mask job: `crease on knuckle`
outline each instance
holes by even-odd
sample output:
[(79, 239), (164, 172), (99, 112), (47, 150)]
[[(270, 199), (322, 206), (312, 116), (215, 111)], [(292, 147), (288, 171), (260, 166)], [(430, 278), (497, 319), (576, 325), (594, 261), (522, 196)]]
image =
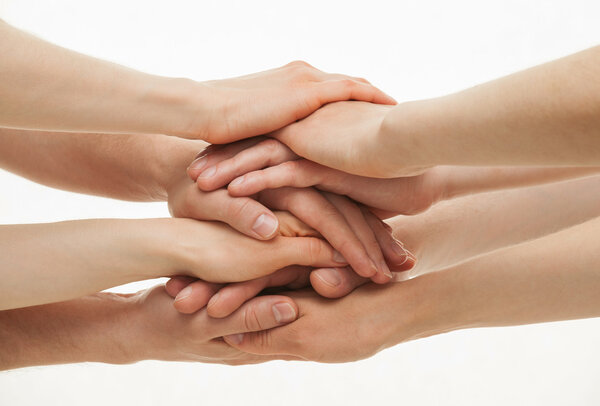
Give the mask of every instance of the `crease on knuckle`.
[(243, 218), (243, 214), (250, 208), (252, 203), (252, 199), (248, 198), (237, 198), (231, 200), (227, 207), (226, 213), (229, 219), (236, 218), (234, 219), (239, 219)]
[(255, 309), (253, 306), (244, 310), (243, 320), (246, 331), (253, 331), (262, 330), (261, 324)]

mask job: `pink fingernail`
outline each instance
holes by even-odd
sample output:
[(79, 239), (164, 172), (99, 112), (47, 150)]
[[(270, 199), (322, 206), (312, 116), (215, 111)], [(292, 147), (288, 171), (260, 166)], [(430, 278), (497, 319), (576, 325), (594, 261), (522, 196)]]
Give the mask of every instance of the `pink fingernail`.
[(333, 257), (334, 261), (339, 263), (342, 264), (347, 264), (347, 262), (346, 260), (340, 252), (336, 250), (334, 250)]
[(238, 185), (244, 182), (244, 176), (240, 176), (242, 177), (239, 177), (230, 182), (230, 186), (233, 186)]
[(206, 156), (201, 156), (203, 157), (198, 158), (192, 162), (188, 168), (188, 170), (199, 170), (203, 168), (206, 164), (207, 163), (207, 159)]
[(398, 256), (399, 260), (394, 264), (399, 266), (402, 265), (408, 260), (409, 256), (408, 252), (404, 248), (399, 241), (394, 241), (394, 243), (392, 243), (392, 249), (394, 253)]
[(214, 176), (214, 175), (216, 172), (216, 167), (214, 166), (212, 166), (202, 172), (199, 176), (199, 178), (206, 178)]
[(337, 269), (333, 268), (323, 268), (316, 271), (315, 275), (325, 283), (333, 287), (337, 287), (341, 284), (342, 280), (339, 273)]
[(190, 296), (192, 292), (192, 288), (191, 286), (187, 286), (179, 292), (175, 298), (175, 302), (177, 302), (181, 300), (183, 300)]
[(272, 309), (275, 319), (277, 323), (285, 323), (290, 322), (296, 319), (296, 312), (294, 308), (288, 303), (280, 303), (273, 306)]
[(252, 228), (255, 232), (264, 238), (267, 238), (271, 236), (276, 232), (278, 224), (277, 220), (271, 216), (265, 214), (261, 214), (257, 219), (254, 224)]

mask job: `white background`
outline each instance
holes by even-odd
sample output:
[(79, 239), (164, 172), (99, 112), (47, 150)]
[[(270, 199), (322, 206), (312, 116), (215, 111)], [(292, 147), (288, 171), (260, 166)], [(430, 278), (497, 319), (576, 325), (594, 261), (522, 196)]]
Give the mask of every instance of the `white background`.
[[(0, 0), (0, 18), (66, 47), (156, 74), (191, 77), (198, 80), (222, 78), (271, 68), (301, 58), (322, 69), (366, 77), (401, 101), (441, 95), (598, 44), (600, 37), (600, 1), (386, 1), (168, 1), (66, 1)], [(277, 362), (258, 366), (234, 367), (179, 363), (145, 362), (127, 366), (84, 364), (33, 368), (0, 373), (0, 405), (139, 404), (263, 404), (268, 405), (347, 404), (472, 404), (503, 405), (507, 404), (582, 405), (600, 404), (600, 319), (520, 327), (462, 331), (397, 346), (368, 360), (342, 366)], [(126, 203), (50, 190), (0, 171), (0, 223), (40, 222), (95, 217), (151, 217), (168, 215), (165, 205)], [(146, 282), (122, 290), (136, 289), (154, 283)]]

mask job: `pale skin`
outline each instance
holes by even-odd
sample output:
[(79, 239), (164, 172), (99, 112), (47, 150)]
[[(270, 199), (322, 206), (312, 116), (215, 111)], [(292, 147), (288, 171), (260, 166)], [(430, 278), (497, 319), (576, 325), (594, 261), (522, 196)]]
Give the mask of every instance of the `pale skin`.
[(338, 74), (325, 73), (303, 62), (294, 62), (283, 67), (242, 77), (217, 81), (197, 82), (189, 79), (161, 77), (144, 73), (84, 55), (53, 45), (15, 28), (0, 20), (0, 96), (0, 126), (7, 127), (43, 130), (59, 130), (113, 133), (164, 134), (204, 140), (213, 143), (225, 143), (274, 131), (310, 114), (326, 103), (344, 100), (360, 100), (377, 103), (394, 104), (394, 100), (362, 79)]
[(12, 369), (30, 366), (86, 362), (98, 362), (122, 364), (151, 359), (170, 361), (188, 361), (234, 365), (268, 361), (269, 357), (251, 355), (230, 347), (220, 337), (229, 333), (249, 332), (255, 329), (275, 327), (291, 321), (296, 317), (297, 307), (291, 298), (283, 296), (263, 296), (250, 301), (229, 317), (222, 319), (209, 318), (205, 312), (199, 312), (193, 315), (181, 315), (171, 305), (172, 300), (166, 293), (162, 285), (133, 294), (98, 293), (69, 301), (4, 311), (0, 311), (0, 370)]
[[(67, 190), (135, 201), (169, 201), (171, 211), (175, 216), (204, 220), (220, 220), (245, 233), (247, 237), (222, 224), (181, 219), (115, 220), (90, 220), (49, 224), (2, 226), (0, 232), (5, 279), (1, 308), (11, 308), (73, 298), (119, 284), (141, 279), (178, 274), (185, 274), (216, 282), (228, 282), (238, 279), (252, 279), (262, 273), (267, 274), (294, 263), (319, 266), (345, 266), (347, 255), (355, 270), (379, 283), (390, 281), (383, 270), (405, 270), (414, 265), (414, 257), (402, 247), (373, 215), (359, 210), (343, 198), (307, 189), (280, 190), (264, 195), (264, 201), (274, 208), (287, 210), (309, 223), (317, 233), (305, 233), (296, 238), (280, 235), (280, 222), (267, 208), (253, 199), (230, 197), (225, 190), (202, 193), (185, 173), (185, 168), (205, 143), (160, 135), (142, 135), (55, 133), (22, 130), (0, 129), (0, 166), (37, 182)], [(253, 224), (266, 215), (273, 216), (274, 222), (266, 237), (259, 235)], [(372, 257), (378, 258), (381, 271), (375, 273), (370, 265)], [(320, 239), (321, 235), (332, 239), (333, 248)], [(37, 255), (27, 255), (35, 245)], [(235, 276), (231, 269), (245, 269)], [(274, 255), (256, 255), (263, 250)], [(220, 265), (210, 264), (225, 259)]]
[(273, 139), (259, 139), (252, 143), (245, 141), (216, 149), (210, 148), (188, 168), (188, 173), (202, 191), (209, 192), (227, 185), (229, 194), (236, 197), (249, 196), (267, 190), (285, 187), (312, 187), (347, 196), (366, 205), (375, 213), (384, 218), (400, 214), (416, 214), (424, 211), (439, 202), (471, 194), (510, 188), (523, 187), (593, 175), (600, 172), (598, 167), (555, 168), (549, 167), (467, 167), (449, 166), (432, 168), (419, 175), (387, 179), (373, 178), (350, 174), (301, 158), (282, 143)]
[[(102, 293), (66, 302), (0, 312), (0, 335), (5, 351), (0, 351), (0, 370), (35, 365), (91, 361), (113, 363), (128, 363), (146, 359), (213, 362), (232, 364), (253, 363), (277, 359), (316, 359), (329, 362), (338, 362), (366, 357), (388, 345), (441, 331), (443, 318), (454, 309), (447, 306), (460, 299), (462, 315), (466, 315), (464, 294), (478, 290), (487, 285), (485, 277), (479, 278), (476, 272), (470, 274), (473, 278), (465, 288), (459, 282), (459, 273), (445, 271), (379, 289), (369, 284), (339, 302), (324, 301), (308, 293), (296, 293), (295, 302), (285, 296), (267, 296), (243, 301), (223, 319), (208, 317), (211, 312), (227, 310), (222, 304), (202, 310), (191, 316), (178, 314), (171, 301), (161, 286), (133, 295)], [(498, 248), (541, 236), (600, 215), (600, 208), (597, 204), (600, 178), (596, 177), (549, 185), (467, 197), (444, 203), (421, 215), (393, 219), (392, 224), (399, 234), (410, 236), (409, 246), (422, 257), (423, 268), (438, 269)], [(271, 328), (286, 322), (272, 309), (276, 304), (292, 310), (287, 321), (302, 313), (303, 325), (278, 334), (272, 329), (273, 347), (259, 346), (253, 336), (244, 337), (242, 347), (255, 352), (278, 352), (272, 356), (248, 354), (224, 343), (219, 337), (233, 333), (227, 340), (232, 343), (237, 335), (258, 328)], [(357, 280), (354, 272), (341, 272), (342, 285), (355, 287), (365, 283), (367, 279)], [(174, 297), (187, 283), (175, 280), (167, 285), (167, 292)], [(474, 233), (461, 233), (460, 225), (471, 228)], [(509, 215), (513, 227), (500, 220)], [(288, 352), (298, 352), (300, 357), (281, 355)], [(295, 346), (296, 341), (303, 341), (305, 347)], [(488, 235), (482, 244), (472, 244)], [(288, 339), (293, 334), (298, 334), (298, 340)], [(309, 333), (316, 339), (305, 340)], [(544, 215), (540, 215), (540, 207), (545, 207)], [(436, 314), (433, 310), (443, 310), (444, 314)], [(198, 289), (193, 296), (202, 296)], [(349, 320), (340, 324), (340, 317)], [(453, 322), (459, 316), (451, 315)]]
[(362, 176), (389, 178), (418, 174), (431, 167), (442, 165), (473, 166), (600, 166), (600, 47), (596, 47), (454, 94), (433, 99), (402, 103), (396, 106), (388, 106), (365, 103), (344, 102), (328, 104), (305, 119), (269, 134), (289, 146), (297, 155), (326, 166)]
[[(392, 224), (399, 234), (408, 236), (407, 244), (421, 259), (418, 271), (426, 273), (411, 280), (380, 287), (368, 283), (342, 299), (329, 301), (306, 291), (288, 293), (298, 303), (299, 319), (287, 326), (258, 333), (232, 335), (225, 338), (230, 345), (253, 354), (291, 356), (322, 362), (346, 362), (368, 357), (383, 349), (405, 341), (458, 329), (491, 326), (513, 325), (599, 316), (600, 302), (599, 244), (593, 237), (600, 231), (599, 181), (597, 176), (584, 179), (516, 190), (469, 196), (444, 203), (422, 215), (394, 219)], [(243, 297), (243, 290), (231, 285), (228, 300), (234, 296)], [(367, 281), (352, 280), (352, 273), (339, 275), (357, 287)], [(207, 312), (218, 313), (221, 304)]]

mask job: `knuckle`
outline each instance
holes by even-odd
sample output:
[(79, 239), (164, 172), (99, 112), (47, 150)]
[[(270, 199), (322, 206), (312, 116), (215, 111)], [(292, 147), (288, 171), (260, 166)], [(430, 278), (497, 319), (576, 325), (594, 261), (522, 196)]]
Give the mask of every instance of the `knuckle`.
[(259, 348), (263, 350), (267, 350), (271, 348), (272, 346), (272, 336), (270, 330), (264, 330), (256, 332), (255, 336), (255, 345)]
[(295, 67), (307, 67), (312, 68), (312, 66), (308, 63), (306, 61), (300, 60), (295, 60), (291, 62), (286, 66)]
[(306, 253), (307, 257), (311, 263), (317, 262), (319, 258), (323, 255), (323, 245), (319, 239), (313, 238), (308, 238), (306, 245)]
[(243, 316), (244, 327), (246, 328), (246, 331), (252, 331), (263, 330), (261, 325), (260, 320), (254, 307), (250, 307), (245, 310)]
[(249, 198), (234, 198), (236, 199), (231, 199), (228, 205), (226, 212), (229, 219), (238, 219), (242, 218), (247, 211), (251, 209), (253, 201)]
[(341, 82), (342, 86), (349, 89), (353, 88), (356, 86), (356, 82), (350, 79), (342, 79)]

